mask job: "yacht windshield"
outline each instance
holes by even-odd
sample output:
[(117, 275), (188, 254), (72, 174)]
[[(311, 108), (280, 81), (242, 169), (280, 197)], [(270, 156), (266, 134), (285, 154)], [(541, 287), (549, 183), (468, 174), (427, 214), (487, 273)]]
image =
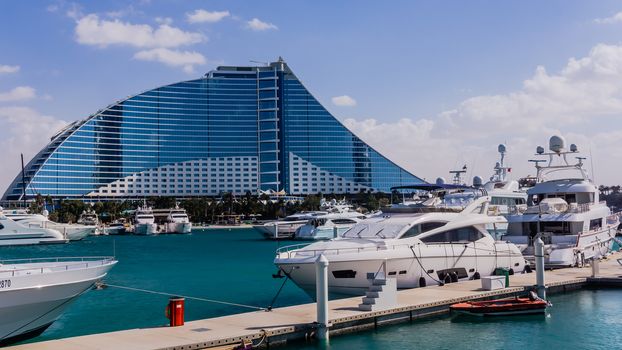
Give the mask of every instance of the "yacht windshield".
[(366, 223), (359, 223), (343, 233), (342, 238), (380, 238), (384, 239), (391, 238), (396, 238), (401, 231), (405, 227), (405, 223), (377, 222), (370, 222)]

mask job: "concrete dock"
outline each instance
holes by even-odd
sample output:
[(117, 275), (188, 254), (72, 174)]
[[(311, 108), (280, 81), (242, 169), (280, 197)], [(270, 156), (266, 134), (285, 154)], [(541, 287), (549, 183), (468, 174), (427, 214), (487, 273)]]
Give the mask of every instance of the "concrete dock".
[[(275, 309), (269, 312), (259, 311), (188, 322), (182, 327), (163, 327), (135, 329), (61, 339), (15, 346), (9, 349), (32, 350), (62, 349), (67, 350), (114, 349), (177, 349), (181, 350), (210, 348), (219, 349), (233, 349), (244, 341), (263, 346), (282, 344), (295, 340), (313, 337), (315, 329), (316, 305), (312, 303)], [(533, 288), (536, 278), (536, 273), (511, 275), (509, 288), (492, 291), (481, 290), (481, 281), (468, 281), (438, 286), (398, 291), (398, 306), (387, 310), (367, 312), (359, 311), (357, 306), (361, 301), (361, 297), (356, 297), (331, 301), (329, 305), (330, 329), (331, 336), (376, 327), (385, 324), (410, 321), (414, 319), (447, 313), (450, 305), (460, 301), (522, 295)], [(615, 253), (608, 258), (600, 261), (600, 271), (598, 277), (591, 277), (592, 267), (559, 269), (546, 272), (546, 285), (548, 294), (594, 286), (622, 286), (622, 267), (616, 260), (622, 258), (622, 253)]]

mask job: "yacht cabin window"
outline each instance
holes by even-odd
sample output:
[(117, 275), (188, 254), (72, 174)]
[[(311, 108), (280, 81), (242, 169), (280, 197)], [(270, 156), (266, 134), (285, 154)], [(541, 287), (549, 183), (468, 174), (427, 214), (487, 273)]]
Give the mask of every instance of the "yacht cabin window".
[(355, 224), (356, 222), (355, 220), (349, 219), (334, 219), (331, 221), (335, 224)]
[(602, 226), (602, 218), (597, 218), (599, 219), (594, 219), (590, 220), (590, 224), (589, 229), (590, 231), (600, 229)]
[(413, 237), (425, 232), (441, 227), (447, 224), (445, 223), (447, 222), (426, 222), (419, 225), (416, 225), (411, 228), (403, 234), (400, 238), (401, 239)]
[(446, 231), (437, 233), (426, 237), (421, 238), (421, 241), (425, 243), (464, 243), (473, 242), (478, 240), (484, 237), (482, 233), (473, 226), (469, 226)]
[(514, 206), (518, 205), (525, 204), (525, 199), (523, 198), (502, 197), (497, 197), (493, 196), (491, 199), (491, 205), (501, 205)]

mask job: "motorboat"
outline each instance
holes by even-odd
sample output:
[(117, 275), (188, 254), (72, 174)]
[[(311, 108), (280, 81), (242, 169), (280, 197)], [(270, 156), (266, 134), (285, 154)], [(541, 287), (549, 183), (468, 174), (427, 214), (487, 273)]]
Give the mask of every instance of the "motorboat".
[(6, 209), (2, 211), (9, 218), (28, 228), (39, 228), (55, 230), (59, 232), (67, 239), (71, 241), (83, 240), (85, 237), (94, 233), (97, 228), (95, 225), (89, 225), (65, 223), (59, 223), (49, 220), (47, 210), (45, 210), (41, 213), (32, 213), (27, 209)]
[(83, 211), (80, 216), (77, 222), (79, 224), (96, 228), (90, 232), (90, 235), (99, 235), (103, 233), (99, 228), (99, 219), (95, 211), (91, 209), (86, 209), (88, 210)]
[(450, 305), (450, 310), (456, 312), (476, 316), (503, 316), (524, 315), (545, 314), (546, 310), (551, 304), (547, 301), (540, 298), (532, 291), (528, 297), (520, 297), (500, 299), (484, 301), (467, 301)]
[(6, 345), (38, 336), (48, 328), (78, 296), (90, 289), (98, 280), (102, 279), (117, 262), (112, 258), (92, 257), (94, 258), (53, 258), (9, 260), (0, 262), (0, 330), (0, 346)]
[[(545, 267), (556, 267), (582, 266), (586, 260), (604, 256), (611, 251), (619, 223), (619, 214), (613, 214), (605, 202), (599, 200), (599, 190), (584, 168), (583, 157), (578, 157), (578, 147), (572, 143), (567, 151), (565, 140), (559, 136), (552, 136), (549, 141), (549, 152), (545, 152), (543, 147), (537, 146), (536, 155), (548, 157), (548, 160), (534, 160), (537, 172), (535, 185), (527, 190), (527, 208), (518, 208), (507, 217), (509, 223), (507, 235), (502, 238), (517, 245), (529, 261), (534, 261), (534, 241), (541, 237), (545, 244)], [(567, 159), (572, 156), (576, 158), (576, 162), (572, 162)]]
[(292, 239), (297, 229), (308, 222), (312, 218), (319, 215), (324, 215), (328, 213), (325, 211), (311, 211), (307, 212), (303, 211), (286, 217), (280, 220), (272, 221), (257, 225), (253, 225), (253, 228), (262, 234), (267, 239)]
[(171, 209), (165, 221), (164, 226), (164, 232), (167, 233), (181, 233), (179, 234), (191, 233), (192, 228), (192, 224), (190, 221), (185, 209), (181, 209), (177, 206), (175, 209)]
[(395, 278), (399, 289), (422, 287), (428, 285), (449, 283), (492, 275), (497, 268), (507, 268), (511, 274), (523, 272), (525, 261), (519, 249), (512, 243), (496, 241), (486, 229), (486, 225), (507, 222), (503, 216), (488, 215), (490, 196), (481, 196), (462, 209), (439, 206), (420, 206), (417, 213), (413, 207), (411, 213), (402, 213), (375, 215), (356, 224), (336, 239), (304, 245), (295, 245), (278, 248), (274, 262), (281, 274), (287, 276), (312, 297), (315, 292), (315, 262), (322, 254), (329, 262), (328, 288), (331, 294), (363, 295), (371, 285), (370, 278), (376, 278), (381, 271), (386, 278)]
[(134, 228), (133, 233), (136, 235), (152, 235), (157, 234), (157, 225), (155, 222), (155, 218), (153, 214), (152, 208), (148, 207), (138, 207), (134, 214)]
[(128, 233), (128, 224), (124, 221), (126, 220), (115, 220), (115, 221), (103, 227), (103, 231), (105, 235), (123, 235), (127, 233)]
[(352, 226), (366, 218), (366, 216), (349, 208), (339, 212), (334, 212), (315, 216), (309, 220), (295, 231), (294, 238), (298, 240), (323, 240), (336, 238), (352, 227)]
[(4, 215), (2, 210), (0, 210), (0, 246), (26, 245), (66, 243), (67, 239), (57, 230), (39, 227), (27, 227), (11, 219)]

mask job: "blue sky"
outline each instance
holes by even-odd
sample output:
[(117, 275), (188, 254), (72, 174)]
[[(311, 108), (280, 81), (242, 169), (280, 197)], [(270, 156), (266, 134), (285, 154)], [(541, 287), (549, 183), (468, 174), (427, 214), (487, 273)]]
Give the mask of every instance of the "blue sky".
[[(0, 189), (4, 189), (15, 174), (20, 151), (30, 158), (53, 132), (67, 122), (83, 118), (117, 100), (156, 86), (197, 77), (219, 65), (247, 65), (251, 60), (270, 61), (282, 55), (311, 92), (346, 125), (386, 155), (417, 174), (432, 180), (460, 163), (467, 163), (480, 175), (486, 176), (494, 163), (496, 144), (505, 141), (522, 176), (529, 172), (525, 161), (537, 144), (545, 144), (548, 134), (559, 131), (574, 142), (585, 144), (594, 154), (599, 182), (620, 183), (611, 157), (622, 131), (620, 83), (598, 69), (604, 64), (622, 68), (618, 51), (622, 36), (622, 3), (618, 1), (390, 1), (151, 1), (87, 2), (55, 1), (3, 1), (0, 19), (0, 118), (6, 126), (0, 130), (6, 168), (0, 175)], [(527, 126), (513, 123), (522, 119)]]

